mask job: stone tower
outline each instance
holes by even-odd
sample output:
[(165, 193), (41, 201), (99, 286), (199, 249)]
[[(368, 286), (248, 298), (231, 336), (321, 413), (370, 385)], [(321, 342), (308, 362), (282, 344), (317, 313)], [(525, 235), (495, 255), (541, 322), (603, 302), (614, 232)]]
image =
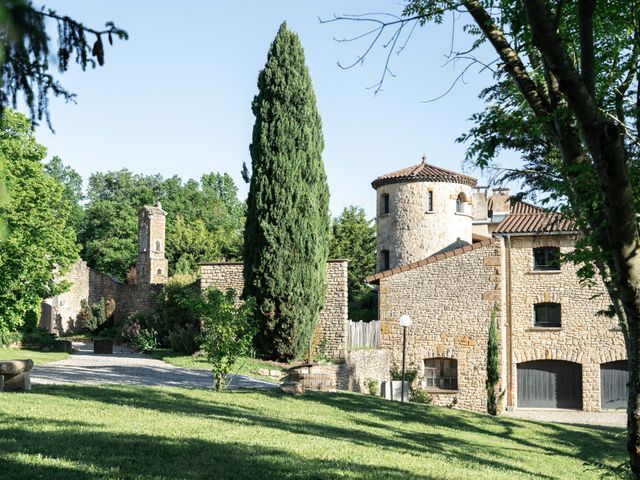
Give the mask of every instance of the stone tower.
[(165, 257), (165, 223), (166, 213), (158, 202), (157, 207), (145, 206), (139, 211), (138, 226), (138, 254), (136, 266), (136, 283), (140, 285), (157, 284), (166, 284), (168, 277), (168, 261)]
[(421, 260), (444, 251), (467, 245), (472, 243), (472, 227), (473, 213), (471, 204), (473, 189), (478, 182), (475, 178), (436, 167), (426, 163), (424, 156), (423, 161), (416, 165), (379, 177), (371, 183), (377, 194), (377, 270), (382, 271), (406, 264)]

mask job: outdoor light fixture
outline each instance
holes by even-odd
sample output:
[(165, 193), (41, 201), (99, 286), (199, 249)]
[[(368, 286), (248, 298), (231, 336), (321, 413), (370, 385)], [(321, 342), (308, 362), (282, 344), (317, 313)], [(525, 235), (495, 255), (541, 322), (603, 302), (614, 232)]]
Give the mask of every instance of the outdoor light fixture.
[(403, 329), (403, 344), (402, 367), (402, 374), (401, 397), (401, 402), (405, 402), (405, 387), (406, 357), (406, 334), (407, 328), (411, 325), (412, 321), (410, 316), (406, 314), (400, 315), (399, 322)]

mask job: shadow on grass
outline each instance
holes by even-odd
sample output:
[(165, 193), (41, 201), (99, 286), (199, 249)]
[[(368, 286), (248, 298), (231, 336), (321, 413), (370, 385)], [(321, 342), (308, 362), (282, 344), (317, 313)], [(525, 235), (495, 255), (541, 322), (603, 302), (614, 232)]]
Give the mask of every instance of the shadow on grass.
[[(215, 428), (231, 428), (240, 424), (274, 430), (261, 435), (283, 435), (287, 432), (308, 436), (300, 441), (314, 442), (323, 439), (370, 447), (374, 453), (379, 450), (419, 456), (429, 455), (473, 471), (480, 466), (535, 478), (556, 478), (528, 468), (523, 456), (531, 453), (564, 457), (572, 456), (592, 465), (604, 464), (613, 457), (618, 463), (624, 460), (623, 440), (618, 429), (540, 424), (415, 405), (400, 405), (375, 398), (350, 394), (326, 394), (310, 392), (301, 398), (282, 397), (283, 406), (310, 401), (334, 410), (326, 412), (334, 419), (323, 421), (304, 417), (305, 404), (299, 404), (300, 416), (273, 415), (258, 406), (281, 396), (271, 391), (244, 393), (211, 394), (211, 399), (195, 398), (176, 389), (127, 389), (119, 387), (50, 386), (38, 388), (38, 393), (146, 410), (166, 414), (207, 417), (222, 423)], [(40, 426), (53, 427), (53, 433), (39, 434), (31, 428), (28, 419), (14, 420), (5, 428), (0, 422), (0, 448), (14, 476), (2, 478), (112, 478), (232, 478), (236, 479), (278, 478), (313, 479), (336, 478), (348, 472), (352, 478), (435, 478), (426, 476), (418, 477), (401, 468), (375, 466), (337, 459), (329, 460), (301, 457), (288, 450), (254, 445), (254, 438), (241, 443), (212, 442), (199, 439), (128, 434), (116, 435), (101, 431), (100, 419), (92, 426), (69, 425), (44, 418)], [(64, 459), (72, 464), (85, 464), (89, 469), (50, 467), (39, 464), (25, 467), (19, 453)], [(231, 397), (239, 395), (266, 397), (265, 402), (240, 404)]]

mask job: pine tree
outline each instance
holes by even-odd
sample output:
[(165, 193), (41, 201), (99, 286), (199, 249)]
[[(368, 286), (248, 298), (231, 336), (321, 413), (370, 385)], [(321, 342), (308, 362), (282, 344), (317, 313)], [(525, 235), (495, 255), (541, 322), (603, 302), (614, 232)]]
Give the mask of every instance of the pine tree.
[(497, 415), (498, 407), (498, 402), (499, 396), (497, 391), (497, 387), (499, 380), (499, 357), (496, 319), (498, 308), (496, 304), (494, 304), (492, 311), (489, 329), (487, 356), (487, 378), (486, 382), (487, 394), (487, 412), (492, 415)]
[(321, 155), (324, 147), (320, 119), (309, 73), (305, 64), (304, 53), (297, 35), (289, 31), (283, 22), (269, 50), (266, 64), (258, 78), (258, 93), (252, 104), (255, 121), (251, 147), (252, 169), (245, 227), (244, 260), (245, 296), (255, 297), (258, 307), (257, 316), (260, 329), (256, 339), (256, 346), (261, 354), (269, 358), (288, 359), (305, 353), (316, 327), (318, 314), (323, 304), (325, 289), (325, 267), (329, 245), (330, 219), (328, 209), (329, 193)]

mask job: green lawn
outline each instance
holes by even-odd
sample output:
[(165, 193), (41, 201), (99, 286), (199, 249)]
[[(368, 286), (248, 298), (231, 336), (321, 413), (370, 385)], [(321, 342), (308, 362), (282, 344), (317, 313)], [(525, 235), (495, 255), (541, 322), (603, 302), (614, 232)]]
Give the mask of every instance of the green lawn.
[(69, 353), (59, 352), (44, 352), (35, 350), (17, 349), (0, 348), (0, 360), (15, 360), (32, 359), (36, 365), (41, 365), (55, 361), (62, 360), (68, 357)]
[[(184, 368), (211, 370), (211, 364), (207, 362), (206, 357), (202, 356), (194, 356), (177, 353), (171, 350), (160, 349), (151, 352), (151, 357), (164, 361), (177, 367)], [(267, 369), (284, 371), (287, 366), (273, 362), (269, 362), (249, 357), (242, 357), (237, 361), (231, 373), (244, 375), (269, 381), (278, 382), (277, 378), (258, 375), (256, 371), (263, 368)]]
[(244, 391), (218, 393), (208, 390), (112, 386), (35, 386), (33, 393), (0, 395), (0, 462), (2, 479), (137, 479), (238, 479), (399, 479), (600, 479), (625, 460), (623, 431), (619, 429), (534, 423), (419, 405), (402, 405), (359, 394), (308, 392), (298, 399), (273, 392)]

